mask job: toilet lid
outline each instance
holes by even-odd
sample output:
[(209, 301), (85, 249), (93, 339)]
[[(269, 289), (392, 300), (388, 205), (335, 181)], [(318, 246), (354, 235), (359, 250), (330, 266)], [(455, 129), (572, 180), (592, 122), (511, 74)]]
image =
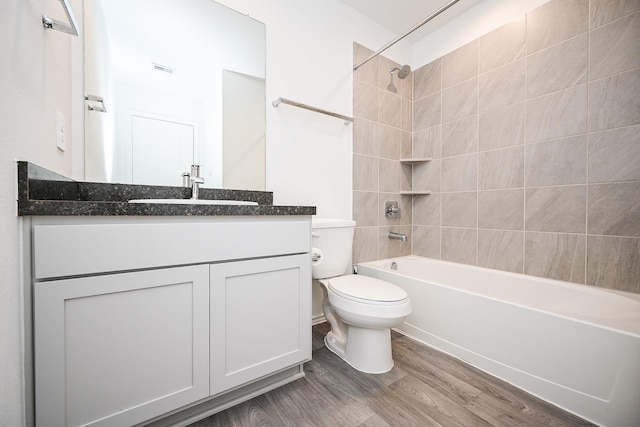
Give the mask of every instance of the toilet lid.
[(371, 301), (388, 302), (400, 301), (407, 298), (407, 293), (399, 287), (391, 283), (367, 276), (354, 274), (336, 277), (328, 280), (328, 287), (334, 292), (346, 298), (353, 299), (359, 299)]

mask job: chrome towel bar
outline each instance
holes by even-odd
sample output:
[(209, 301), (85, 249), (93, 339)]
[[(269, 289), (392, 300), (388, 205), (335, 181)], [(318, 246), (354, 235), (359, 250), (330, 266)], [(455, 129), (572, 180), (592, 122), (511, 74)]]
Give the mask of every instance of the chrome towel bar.
[(78, 36), (78, 26), (70, 6), (67, 0), (59, 0), (66, 14), (69, 23), (68, 25), (65, 23), (51, 18), (46, 15), (42, 15), (42, 22), (45, 29), (52, 29)]
[(311, 106), (284, 98), (280, 97), (272, 102), (273, 107), (276, 108), (282, 103), (305, 109), (319, 113), (342, 119), (345, 121), (344, 125), (350, 125), (348, 124), (353, 123), (354, 119), (350, 117), (336, 113), (325, 110)]

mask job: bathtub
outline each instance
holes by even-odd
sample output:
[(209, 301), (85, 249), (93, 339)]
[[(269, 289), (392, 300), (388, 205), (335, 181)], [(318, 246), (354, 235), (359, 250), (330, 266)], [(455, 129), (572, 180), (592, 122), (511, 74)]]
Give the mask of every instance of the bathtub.
[[(358, 273), (388, 281), (402, 287), (412, 300), (413, 312), (397, 330), (403, 334), (452, 355), (555, 405), (602, 426), (640, 427), (640, 296), (547, 279), (414, 256), (410, 256), (358, 264)], [(397, 270), (391, 270), (392, 261), (397, 264)]]

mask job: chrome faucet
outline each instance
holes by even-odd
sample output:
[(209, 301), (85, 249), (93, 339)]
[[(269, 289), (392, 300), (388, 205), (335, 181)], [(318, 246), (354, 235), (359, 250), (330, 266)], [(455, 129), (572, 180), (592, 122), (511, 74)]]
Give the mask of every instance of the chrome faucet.
[(388, 238), (391, 239), (402, 240), (400, 241), (405, 242), (407, 241), (407, 237), (405, 233), (389, 232), (388, 234)]
[(196, 200), (199, 196), (199, 186), (204, 183), (204, 178), (199, 176), (200, 172), (200, 165), (191, 165), (190, 180), (192, 191), (192, 199)]

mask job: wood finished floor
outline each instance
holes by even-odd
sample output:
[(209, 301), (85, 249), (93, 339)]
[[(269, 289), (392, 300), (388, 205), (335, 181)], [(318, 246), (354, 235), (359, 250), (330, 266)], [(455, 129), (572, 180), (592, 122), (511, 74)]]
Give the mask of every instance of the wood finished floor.
[(313, 360), (305, 364), (306, 377), (293, 382), (193, 424), (192, 427), (279, 426), (329, 426), (333, 427), (352, 426), (382, 427), (409, 426), (462, 426), (466, 427), (487, 426), (589, 426), (593, 425), (447, 355), (395, 333), (392, 338), (395, 366), (389, 373), (378, 375), (364, 374), (353, 369), (324, 347), (323, 338), (329, 327), (324, 323), (313, 327)]

